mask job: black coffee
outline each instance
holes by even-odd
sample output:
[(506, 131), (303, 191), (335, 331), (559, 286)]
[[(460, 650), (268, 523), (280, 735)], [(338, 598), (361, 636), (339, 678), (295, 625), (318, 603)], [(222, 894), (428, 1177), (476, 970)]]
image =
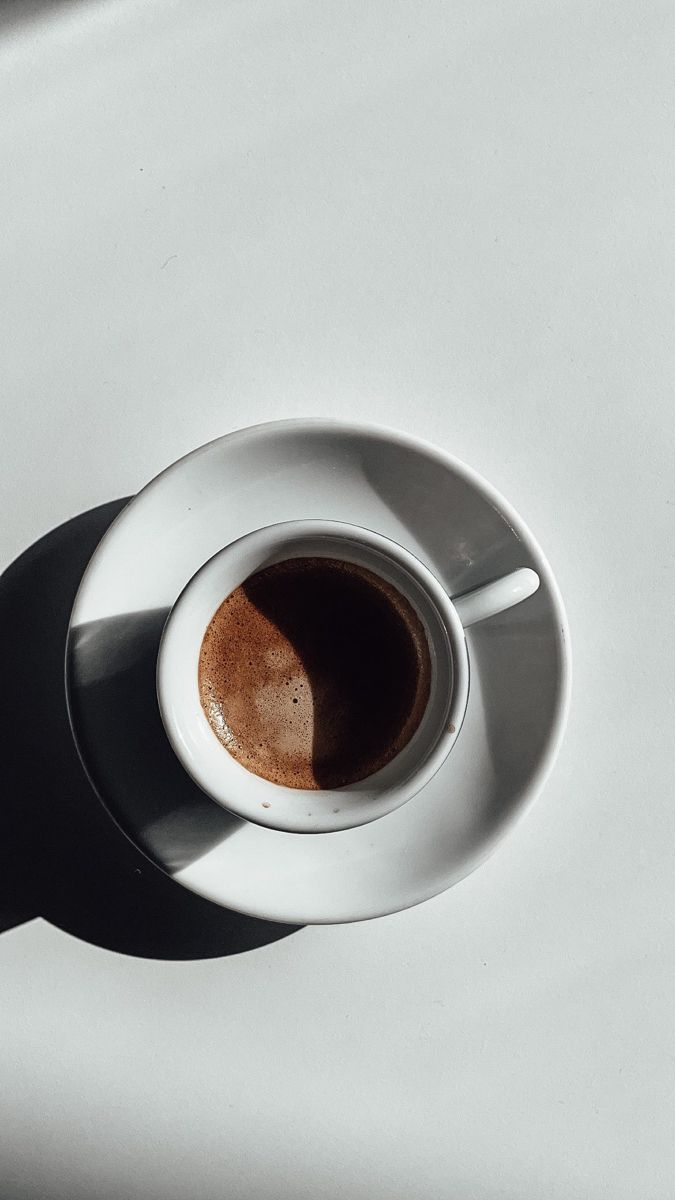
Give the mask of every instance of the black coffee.
[(332, 558), (288, 559), (256, 573), (227, 597), (212, 618), (203, 639), (199, 661), (199, 685), (202, 707), (216, 735), (232, 755), (249, 770), (275, 783), (304, 789), (335, 788), (363, 779), (385, 765), (407, 744), (421, 721), (429, 696), (431, 668), (429, 649), (423, 626), (412, 606), (392, 585), (362, 567)]

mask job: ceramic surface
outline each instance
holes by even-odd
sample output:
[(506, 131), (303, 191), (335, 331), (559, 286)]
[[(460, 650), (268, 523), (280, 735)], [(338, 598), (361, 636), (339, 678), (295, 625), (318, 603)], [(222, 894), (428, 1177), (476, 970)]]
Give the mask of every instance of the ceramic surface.
[[(564, 610), (549, 567), (527, 527), (487, 483), (448, 455), (407, 436), (380, 429), (314, 421), (288, 421), (254, 427), (209, 443), (168, 468), (131, 502), (102, 541), (84, 577), (73, 611), (67, 652), (72, 720), (83, 758), (100, 795), (127, 834), (181, 883), (220, 904), (267, 919), (308, 923), (339, 922), (370, 918), (416, 904), (457, 882), (482, 861), (542, 784), (560, 743), (568, 697), (569, 653)], [(297, 520), (316, 517), (362, 524), (402, 543), (424, 562), (451, 593), (466, 592), (516, 568), (530, 566), (542, 581), (535, 596), (467, 632), (472, 675), (471, 692), (461, 739), (453, 753), (429, 784), (410, 803), (367, 826), (326, 834), (304, 835), (261, 828), (233, 817), (200, 791), (179, 765), (163, 732), (154, 694), (154, 668), (160, 636), (170, 608), (195, 571), (221, 547), (271, 519)]]
[[(469, 689), (469, 666), (463, 627), (448, 595), (422, 563), (397, 544), (369, 530), (342, 522), (311, 521), (278, 523), (253, 532), (230, 544), (203, 566), (180, 595), (166, 623), (158, 654), (157, 694), (164, 727), (175, 752), (189, 774), (206, 793), (230, 811), (263, 826), (295, 833), (332, 833), (376, 820), (399, 807), (414, 795), (433, 777), (456, 741), (464, 719)], [(308, 791), (279, 786), (251, 772), (230, 756), (215, 736), (201, 706), (196, 665), (204, 630), (222, 599), (263, 566), (288, 558), (319, 555), (355, 562), (383, 576), (409, 599), (423, 624), (431, 657), (430, 695), (421, 722), (406, 746), (380, 770), (346, 787)]]

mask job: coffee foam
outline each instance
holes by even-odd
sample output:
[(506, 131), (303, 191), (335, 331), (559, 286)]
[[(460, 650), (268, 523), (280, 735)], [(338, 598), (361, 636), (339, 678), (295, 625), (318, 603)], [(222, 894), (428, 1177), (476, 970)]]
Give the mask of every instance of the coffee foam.
[(228, 596), (214, 615), (204, 635), (199, 658), (199, 690), (204, 711), (220, 743), (247, 769), (277, 784), (304, 789), (342, 786), (373, 773), (387, 762), (407, 743), (422, 717), (429, 693), (430, 657), (422, 623), (410, 604), (393, 586), (365, 568), (333, 559), (290, 559), (259, 572)]

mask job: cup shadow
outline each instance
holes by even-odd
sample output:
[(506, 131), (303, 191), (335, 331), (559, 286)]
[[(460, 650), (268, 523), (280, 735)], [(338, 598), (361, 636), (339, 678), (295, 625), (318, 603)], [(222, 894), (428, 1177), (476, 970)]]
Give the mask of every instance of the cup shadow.
[[(560, 709), (563, 668), (552, 603), (545, 585), (526, 601), (469, 629), (468, 638), (473, 679), (471, 705), (475, 705), (479, 690), (482, 694), (482, 713), (487, 749), (498, 786), (485, 810), (494, 827), (509, 818), (513, 796), (523, 789), (536, 770)], [(468, 591), (525, 565), (538, 570), (538, 564), (500, 509), (461, 476), (447, 469), (444, 463), (429, 459), (421, 471), (418, 457), (402, 446), (376, 444), (363, 446), (359, 464), (367, 482), (424, 555), (451, 596)]]
[[(289, 935), (300, 927), (261, 921), (222, 908), (182, 888), (130, 841), (107, 812), (83, 769), (70, 731), (63, 666), (70, 612), (83, 571), (103, 534), (128, 501), (128, 497), (96, 507), (57, 527), (24, 552), (0, 577), (0, 649), (4, 670), (0, 709), (5, 742), (3, 770), (6, 783), (0, 814), (4, 862), (0, 878), (0, 933), (37, 916), (94, 945), (139, 957), (181, 960), (225, 956), (257, 948)], [(143, 847), (172, 870), (184, 865), (237, 829), (239, 823), (196, 788), (173, 755), (161, 724), (154, 691), (154, 662), (167, 610), (158, 609), (80, 626), (72, 636), (87, 639), (86, 672), (72, 693), (72, 704), (87, 733), (109, 726), (111, 740), (99, 750), (99, 760), (115, 773), (116, 794), (124, 793), (126, 810), (115, 816)], [(113, 757), (112, 748), (122, 741), (126, 751)], [(126, 646), (124, 661), (116, 661), (116, 649)]]
[(67, 659), (67, 678), (70, 706), (84, 758), (95, 788), (105, 804), (108, 791), (114, 796), (113, 819), (137, 846), (170, 873), (181, 869), (242, 827), (242, 821), (213, 802), (187, 775), (173, 751), (164, 730), (156, 700), (156, 664), (160, 641), (169, 608), (156, 608), (85, 623), (70, 630)]

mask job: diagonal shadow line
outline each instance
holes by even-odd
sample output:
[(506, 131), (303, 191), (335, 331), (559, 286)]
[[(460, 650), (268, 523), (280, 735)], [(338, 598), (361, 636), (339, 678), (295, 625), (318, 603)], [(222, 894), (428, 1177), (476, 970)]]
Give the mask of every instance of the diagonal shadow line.
[[(85, 566), (104, 532), (127, 503), (126, 499), (103, 504), (57, 527), (23, 553), (0, 577), (0, 652), (4, 669), (0, 705), (0, 722), (5, 736), (4, 795), (0, 808), (3, 863), (0, 873), (0, 932), (40, 915), (56, 926), (91, 943), (123, 953), (149, 958), (192, 959), (229, 955), (262, 946), (293, 933), (298, 927), (260, 921), (222, 908), (182, 888), (154, 864), (117, 827), (97, 797), (78, 758), (68, 718), (63, 667), (66, 638), (73, 601)], [(167, 760), (164, 730), (151, 713), (150, 726), (145, 728), (145, 773), (156, 760), (160, 779), (168, 786), (166, 808), (160, 812), (150, 797), (144, 799), (149, 850), (171, 837), (175, 855), (191, 857), (222, 837), (228, 817), (193, 787), (176, 762)], [(111, 714), (121, 695), (118, 684), (123, 681), (126, 695), (148, 677), (157, 636), (158, 615), (135, 628), (137, 653), (129, 670), (120, 672), (116, 690), (92, 698), (99, 715)], [(117, 629), (96, 630), (100, 657), (113, 654)], [(133, 748), (118, 768), (134, 776)], [(196, 804), (197, 824), (192, 821), (191, 803)]]

